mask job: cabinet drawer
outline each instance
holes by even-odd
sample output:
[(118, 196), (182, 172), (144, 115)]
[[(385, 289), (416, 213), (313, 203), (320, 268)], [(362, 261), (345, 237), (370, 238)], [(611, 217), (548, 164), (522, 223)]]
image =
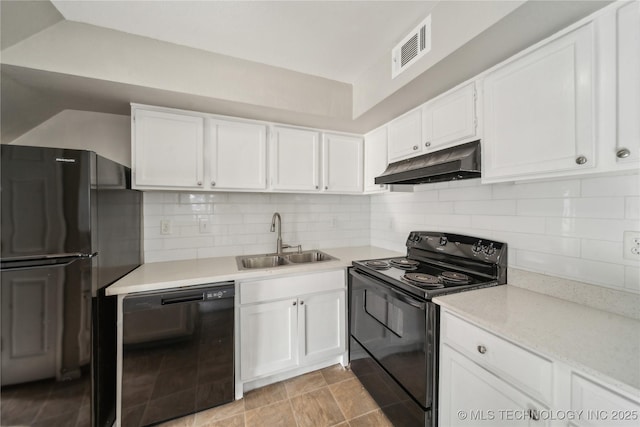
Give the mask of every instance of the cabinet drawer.
[(442, 341), (459, 350), (478, 363), (527, 392), (534, 397), (547, 404), (551, 404), (553, 381), (553, 365), (551, 361), (530, 352), (508, 341), (498, 337), (472, 324), (444, 311), (442, 319)]
[(275, 300), (294, 297), (301, 295), (345, 288), (345, 270), (339, 270), (292, 276), (240, 282), (239, 286), (240, 294), (240, 304), (246, 304)]
[(591, 426), (638, 426), (640, 414), (640, 402), (635, 402), (624, 397), (619, 394), (589, 380), (577, 374), (573, 374), (571, 378), (571, 409), (574, 411), (583, 411), (583, 416), (580, 421), (580, 425)]

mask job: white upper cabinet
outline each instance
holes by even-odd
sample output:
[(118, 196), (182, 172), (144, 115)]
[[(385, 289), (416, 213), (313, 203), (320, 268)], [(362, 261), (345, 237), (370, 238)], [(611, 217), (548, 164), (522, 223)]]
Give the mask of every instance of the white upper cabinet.
[(624, 5), (616, 11), (617, 32), (616, 37), (617, 44), (616, 55), (617, 77), (617, 137), (616, 156), (619, 163), (637, 162), (640, 158), (640, 2), (636, 1)]
[(207, 118), (196, 114), (162, 111), (158, 109), (132, 106), (132, 167), (134, 179), (134, 187), (142, 189), (177, 189), (193, 191), (228, 190), (266, 190), (266, 176), (267, 130), (266, 125)]
[(271, 188), (275, 190), (294, 191), (319, 191), (320, 187), (319, 179), (320, 173), (320, 136), (319, 132), (303, 129), (274, 126), (272, 131), (271, 172)]
[(472, 82), (454, 90), (425, 104), (423, 108), (423, 126), (425, 151), (435, 151), (453, 143), (457, 143), (476, 138), (476, 98), (475, 83)]
[(591, 22), (560, 37), (532, 48), (499, 66), (485, 77), (483, 85), (484, 122), (483, 139), (483, 182), (495, 182), (512, 180), (519, 178), (545, 177), (585, 171), (595, 167), (594, 68), (594, 28)]
[(210, 167), (210, 179), (206, 184), (212, 189), (244, 189), (263, 190), (267, 188), (266, 175), (266, 158), (267, 152), (266, 133), (266, 126), (257, 124), (216, 120), (211, 119), (209, 123), (209, 131), (208, 138), (211, 142), (209, 155)]
[(407, 158), (422, 154), (423, 149), (422, 134), (423, 121), (422, 116), (422, 109), (418, 108), (390, 122), (388, 126), (388, 160), (390, 163)]
[(420, 108), (411, 111), (388, 124), (388, 159), (389, 163), (437, 150), (460, 143), (469, 141), (477, 138), (476, 127), (476, 96), (475, 83), (471, 82), (463, 86), (452, 90), (426, 103)]
[(325, 133), (323, 136), (322, 148), (323, 154), (323, 189), (326, 192), (347, 193), (362, 193), (363, 189), (363, 138), (336, 134)]
[(204, 118), (151, 110), (133, 109), (132, 114), (132, 148), (133, 182), (135, 188), (197, 189), (203, 187), (204, 179), (203, 157), (204, 149)]
[(386, 191), (388, 186), (381, 184), (375, 184), (375, 177), (379, 176), (384, 172), (388, 165), (387, 156), (387, 125), (365, 135), (364, 146), (364, 157), (365, 161), (364, 168), (364, 189), (365, 193), (372, 193)]

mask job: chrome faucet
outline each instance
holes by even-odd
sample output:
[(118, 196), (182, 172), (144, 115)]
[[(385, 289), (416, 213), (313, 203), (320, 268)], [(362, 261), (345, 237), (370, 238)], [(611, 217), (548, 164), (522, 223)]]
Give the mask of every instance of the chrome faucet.
[[(277, 223), (277, 233), (276, 250), (277, 254), (283, 253), (283, 248), (289, 248), (296, 247), (287, 244), (283, 244), (281, 234), (281, 217), (279, 213), (275, 212), (272, 217), (272, 221), (270, 229), (271, 233), (276, 231), (276, 221)], [(301, 252), (301, 245), (297, 245), (298, 252)]]

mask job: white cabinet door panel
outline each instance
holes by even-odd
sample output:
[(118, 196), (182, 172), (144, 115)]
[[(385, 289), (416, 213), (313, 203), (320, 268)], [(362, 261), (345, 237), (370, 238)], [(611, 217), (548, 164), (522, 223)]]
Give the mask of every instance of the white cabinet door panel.
[(474, 137), (476, 133), (475, 98), (475, 83), (471, 83), (425, 105), (424, 110), (424, 116), (425, 148), (429, 151), (437, 150), (444, 145), (454, 142)]
[(422, 131), (423, 122), (422, 115), (422, 109), (418, 108), (392, 121), (388, 126), (389, 131), (388, 138), (388, 158), (390, 163), (406, 158), (415, 156), (421, 154), (423, 150)]
[(617, 157), (618, 162), (625, 163), (631, 161), (638, 161), (640, 157), (640, 2), (636, 1), (625, 5), (617, 10), (617, 74), (618, 83), (617, 87), (618, 103), (617, 110), (618, 114), (617, 121), (617, 152), (623, 149), (630, 151), (628, 157)]
[(262, 125), (227, 121), (210, 120), (210, 128), (211, 150), (209, 154), (211, 175), (211, 182), (207, 183), (211, 189), (226, 189), (261, 190), (266, 189), (266, 126)]
[[(504, 65), (489, 74), (484, 81), (484, 112), (485, 123), (483, 144), (484, 152), (483, 177), (487, 179), (505, 177), (528, 176), (565, 171), (569, 172), (595, 167), (594, 96), (594, 80), (593, 25), (587, 24)], [(586, 160), (579, 165), (581, 156)]]
[(148, 187), (202, 188), (204, 175), (204, 162), (203, 158), (204, 142), (204, 118), (156, 111), (136, 110), (133, 115), (135, 121), (133, 150), (134, 182), (137, 187)]
[(363, 142), (362, 138), (341, 135), (329, 134), (324, 134), (323, 139), (323, 183), (325, 192), (340, 193), (361, 193), (363, 190)]
[(346, 347), (346, 322), (345, 291), (299, 297), (299, 314), (300, 346), (301, 363), (327, 358), (344, 352)]
[(241, 376), (242, 380), (248, 380), (262, 375), (269, 374), (288, 368), (297, 366), (298, 359), (297, 298), (280, 301), (240, 307), (240, 343)]
[(320, 145), (319, 132), (291, 128), (273, 127), (272, 166), (272, 178), (271, 187), (276, 190), (305, 191), (319, 191), (319, 165)]
[(365, 193), (383, 192), (387, 190), (386, 184), (375, 184), (375, 178), (383, 173), (386, 169), (388, 165), (388, 150), (387, 125), (370, 133), (365, 136), (364, 151), (365, 162), (364, 173), (364, 189)]

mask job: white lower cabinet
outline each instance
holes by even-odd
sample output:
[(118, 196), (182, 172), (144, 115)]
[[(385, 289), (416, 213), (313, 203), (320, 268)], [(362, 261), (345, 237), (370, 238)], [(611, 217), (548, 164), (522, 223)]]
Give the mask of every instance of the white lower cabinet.
[(246, 306), (240, 308), (241, 365), (242, 379), (245, 380), (296, 366), (298, 362), (297, 298)]
[(513, 386), (476, 364), (460, 353), (445, 345), (441, 352), (440, 377), (440, 402), (439, 421), (441, 426), (498, 426), (502, 425), (517, 426), (550, 425), (545, 421), (539, 420), (538, 412), (546, 408)]
[[(345, 270), (333, 271), (239, 282), (240, 303), (238, 320), (239, 324), (239, 381), (241, 388), (243, 383), (261, 380), (260, 386), (280, 380), (290, 372), (296, 374), (305, 367), (336, 363), (338, 359), (345, 356), (346, 342)], [(281, 375), (272, 381), (263, 379), (277, 374)]]
[(333, 291), (327, 293), (310, 295), (298, 298), (298, 321), (299, 355), (301, 364), (312, 362), (343, 353), (345, 349), (346, 335), (345, 308), (345, 291)]
[(588, 375), (557, 360), (545, 357), (488, 331), (443, 308), (441, 320), (440, 367), (439, 390), (439, 426), (561, 426), (565, 427), (592, 426), (637, 426), (640, 419), (640, 397), (631, 395), (604, 384)]

